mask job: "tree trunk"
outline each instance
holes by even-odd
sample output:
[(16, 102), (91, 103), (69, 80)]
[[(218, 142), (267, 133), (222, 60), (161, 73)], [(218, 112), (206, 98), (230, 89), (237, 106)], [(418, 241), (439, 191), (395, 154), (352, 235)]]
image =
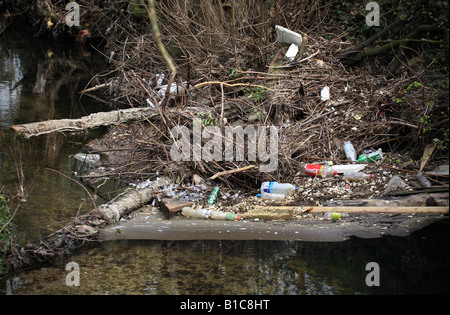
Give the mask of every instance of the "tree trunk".
[(73, 220), (63, 228), (53, 233), (44, 239), (36, 246), (29, 246), (25, 249), (24, 247), (12, 246), (11, 250), (11, 254), (5, 262), (5, 267), (11, 270), (28, 267), (45, 262), (54, 257), (68, 253), (85, 245), (97, 240), (100, 229), (104, 228), (107, 224), (116, 223), (122, 217), (152, 201), (153, 197), (153, 188), (145, 188), (141, 189), (131, 189), (119, 195), (111, 201), (92, 210), (88, 213)]
[(124, 123), (130, 121), (142, 119), (144, 116), (148, 118), (158, 113), (153, 108), (131, 108), (127, 109), (108, 112), (102, 112), (93, 114), (76, 119), (68, 119), (52, 120), (19, 125), (15, 125), (10, 127), (14, 132), (28, 138), (54, 132), (75, 132), (107, 125)]
[[(54, 132), (77, 132), (108, 125), (117, 124), (121, 124), (132, 121), (154, 118), (159, 115), (159, 111), (154, 108), (148, 107), (142, 108), (132, 108), (113, 111), (96, 113), (76, 119), (69, 119), (51, 120), (19, 125), (14, 125), (10, 127), (15, 133), (23, 136), (28, 139), (28, 138)], [(207, 110), (195, 107), (189, 107), (184, 112), (177, 110), (168, 110), (169, 112), (174, 113), (176, 112), (187, 115), (189, 111), (193, 113), (205, 113)]]

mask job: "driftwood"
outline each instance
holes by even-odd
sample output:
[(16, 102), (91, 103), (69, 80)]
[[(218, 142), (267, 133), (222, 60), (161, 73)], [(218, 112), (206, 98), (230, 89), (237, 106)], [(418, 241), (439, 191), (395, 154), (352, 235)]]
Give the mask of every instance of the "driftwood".
[(98, 210), (99, 210), (103, 217), (107, 219), (111, 223), (117, 222), (120, 218), (139, 208), (153, 199), (153, 188), (149, 187), (148, 188), (127, 190), (129, 191), (120, 195), (113, 199), (107, 203), (100, 206)]
[[(77, 132), (97, 128), (103, 126), (122, 124), (128, 122), (140, 120), (159, 119), (160, 117), (160, 113), (156, 108), (146, 107), (141, 107), (137, 108), (133, 108), (114, 110), (116, 111), (94, 113), (77, 119), (67, 119), (51, 120), (11, 126), (10, 129), (28, 139), (30, 137), (57, 132)], [(168, 109), (168, 113), (177, 113), (188, 117), (192, 117), (192, 114), (203, 113), (203, 114), (208, 113), (208, 110), (200, 107), (188, 107), (182, 111), (175, 109)]]
[(116, 223), (122, 217), (150, 202), (153, 198), (153, 188), (144, 188), (142, 189), (131, 189), (117, 196), (109, 202), (98, 207), (92, 210), (88, 213), (73, 220), (64, 227), (40, 241), (38, 245), (25, 248), (16, 247), (11, 249), (12, 254), (7, 260), (5, 264), (7, 268), (12, 270), (31, 266), (36, 264), (45, 262), (54, 257), (65, 254), (98, 240), (99, 231), (109, 224)]
[(77, 132), (85, 130), (113, 124), (121, 124), (130, 121), (140, 120), (144, 117), (148, 118), (156, 115), (157, 113), (155, 109), (151, 108), (131, 108), (128, 109), (96, 113), (76, 119), (69, 119), (51, 120), (19, 125), (14, 125), (10, 127), (14, 132), (28, 138), (54, 132)]

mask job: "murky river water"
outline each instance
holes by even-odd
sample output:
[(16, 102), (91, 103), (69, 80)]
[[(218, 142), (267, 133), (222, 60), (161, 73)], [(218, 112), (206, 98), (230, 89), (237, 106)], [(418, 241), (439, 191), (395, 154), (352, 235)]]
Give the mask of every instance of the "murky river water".
[[(448, 221), (441, 221), (405, 237), (386, 237), (368, 240), (355, 238), (345, 242), (325, 243), (287, 241), (107, 241), (72, 255), (58, 258), (56, 262), (38, 269), (23, 271), (0, 278), (0, 294), (290, 294), (448, 294)], [(104, 60), (93, 55), (82, 57), (71, 44), (36, 40), (23, 29), (10, 28), (0, 36), (0, 186), (11, 198), (23, 187), (27, 195), (27, 202), (21, 205), (14, 219), (16, 233), (21, 239), (35, 241), (61, 227), (79, 212), (89, 208), (84, 191), (75, 183), (47, 169), (51, 168), (69, 175), (73, 165), (72, 155), (80, 151), (89, 135), (73, 136), (57, 134), (26, 140), (16, 138), (8, 128), (14, 124), (68, 117), (72, 118), (107, 109), (104, 104), (87, 97), (79, 98), (78, 91), (84, 87), (95, 72), (105, 68)], [(366, 264), (376, 262), (380, 268), (380, 286), (366, 286)], [(70, 271), (65, 271), (69, 262), (75, 262), (80, 270), (79, 286), (68, 286), (66, 281)]]

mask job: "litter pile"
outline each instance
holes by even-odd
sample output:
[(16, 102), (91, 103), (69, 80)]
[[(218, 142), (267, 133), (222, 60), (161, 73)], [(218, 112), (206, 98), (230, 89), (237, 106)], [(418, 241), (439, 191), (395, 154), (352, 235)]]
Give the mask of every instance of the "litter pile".
[[(444, 127), (448, 119), (448, 90), (444, 76), (428, 77), (429, 72), (439, 70), (431, 64), (418, 72), (401, 66), (395, 75), (389, 75), (389, 57), (366, 58), (356, 66), (349, 67), (338, 57), (352, 48), (354, 44), (345, 33), (329, 36), (322, 22), (331, 11), (323, 11), (308, 1), (290, 5), (280, 3), (267, 14), (268, 22), (259, 23), (258, 14), (244, 10), (248, 4), (237, 0), (233, 9), (240, 12), (234, 27), (227, 24), (226, 13), (214, 5), (194, 1), (181, 6), (178, 2), (164, 1), (157, 4), (161, 35), (177, 69), (177, 74), (172, 81), (153, 39), (144, 27), (130, 20), (131, 27), (120, 27), (112, 22), (108, 31), (122, 40), (106, 42), (105, 51), (115, 75), (97, 77), (102, 87), (93, 92), (105, 91), (109, 98), (126, 107), (151, 107), (158, 113), (157, 117), (126, 125), (112, 126), (106, 135), (90, 144), (89, 148), (108, 157), (108, 162), (104, 164), (106, 175), (118, 177), (129, 183), (150, 180), (166, 175), (179, 183), (190, 183), (195, 175), (207, 179), (218, 173), (256, 165), (248, 170), (219, 177), (220, 185), (231, 190), (255, 190), (265, 181), (294, 182), (303, 162), (323, 164), (329, 161), (339, 164), (351, 162), (342, 148), (350, 140), (359, 155), (365, 150), (382, 150), (383, 158), (378, 164), (392, 164), (409, 163), (407, 169), (417, 168), (425, 146), (435, 138), (441, 140), (433, 156), (439, 164), (446, 164), (440, 159), (448, 152), (448, 130)], [(192, 133), (194, 119), (199, 120), (203, 133), (207, 127), (217, 127), (225, 144), (225, 127), (244, 127), (278, 126), (278, 166), (274, 172), (260, 172), (261, 161), (250, 160), (247, 147), (243, 147), (244, 159), (236, 162), (218, 158), (211, 161), (193, 160), (194, 145), (190, 143), (190, 160), (175, 161), (169, 156), (175, 140), (170, 132), (175, 128), (185, 127)], [(312, 25), (299, 25), (294, 12), (302, 12), (307, 6)], [(291, 28), (282, 27), (277, 18), (282, 11)], [(203, 148), (209, 139), (202, 138), (200, 143)], [(127, 29), (127, 36), (120, 36), (123, 29)], [(309, 182), (298, 186), (308, 189)], [(323, 18), (315, 21), (314, 14)], [(324, 8), (334, 8), (332, 3)], [(169, 83), (171, 93), (166, 93)], [(385, 191), (374, 187), (373, 191)]]
[[(104, 136), (88, 144), (88, 154), (101, 154), (102, 163), (93, 173), (81, 175), (84, 182), (102, 177), (116, 177), (128, 184), (149, 181), (167, 175), (174, 184), (187, 187), (197, 178), (204, 179), (209, 188), (216, 186), (231, 194), (253, 195), (263, 182), (291, 183), (299, 188), (294, 197), (304, 202), (320, 202), (325, 199), (361, 197), (374, 198), (382, 196), (392, 175), (400, 175), (406, 188), (415, 189), (418, 181), (424, 186), (448, 185), (448, 174), (429, 179), (415, 175), (423, 170), (423, 151), (432, 143), (434, 149), (426, 159), (434, 168), (448, 164), (448, 70), (444, 65), (448, 57), (448, 45), (437, 45), (448, 41), (448, 5), (437, 3), (425, 9), (418, 3), (413, 6), (382, 1), (386, 21), (394, 21), (379, 28), (360, 28), (365, 23), (358, 18), (367, 14), (363, 5), (343, 6), (333, 1), (319, 6), (316, 1), (280, 2), (257, 4), (252, 1), (214, 2), (195, 1), (183, 2), (168, 0), (155, 3), (159, 21), (153, 20), (148, 2), (128, 1), (112, 4), (101, 1), (79, 1), (84, 21), (80, 27), (70, 29), (77, 37), (77, 46), (101, 42), (101, 48), (111, 67), (108, 72), (94, 76), (91, 86), (83, 90), (83, 97), (106, 98), (113, 106), (150, 108), (156, 114), (131, 123), (112, 125)], [(276, 126), (277, 168), (269, 172), (262, 171), (263, 159), (253, 159), (250, 144), (237, 138), (226, 138), (226, 127), (263, 129)], [(360, 181), (346, 181), (343, 175), (319, 178), (304, 177), (304, 165), (322, 165), (325, 173), (330, 161), (336, 165), (370, 163), (364, 172), (374, 176)], [(173, 130), (192, 132), (197, 123), (201, 137), (198, 143), (188, 141), (187, 155), (177, 161), (171, 154), (176, 140)], [(201, 158), (195, 158), (196, 144), (205, 149), (211, 136), (212, 127), (219, 136), (220, 144), (234, 143), (236, 160), (226, 159), (223, 152), (203, 152)], [(46, 5), (44, 9), (52, 11), (51, 20), (42, 22), (40, 32), (64, 32), (61, 22), (65, 13), (63, 5)], [(159, 24), (159, 32), (152, 33), (151, 22)], [(400, 5), (407, 19), (399, 18)], [(243, 158), (237, 159), (239, 145)], [(258, 146), (258, 157), (264, 152)], [(206, 158), (209, 153), (214, 159)]]

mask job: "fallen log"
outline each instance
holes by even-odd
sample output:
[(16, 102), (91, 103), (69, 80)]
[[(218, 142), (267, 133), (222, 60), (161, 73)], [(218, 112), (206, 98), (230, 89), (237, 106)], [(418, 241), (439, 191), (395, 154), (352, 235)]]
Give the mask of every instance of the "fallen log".
[(105, 126), (113, 124), (120, 124), (132, 121), (143, 119), (143, 117), (149, 118), (158, 114), (156, 110), (152, 108), (130, 108), (128, 109), (118, 110), (107, 112), (102, 112), (96, 113), (76, 119), (69, 119), (51, 120), (11, 126), (10, 129), (26, 138), (37, 136), (54, 132), (77, 132), (89, 129), (97, 128), (101, 126)]
[(98, 240), (99, 232), (109, 224), (118, 222), (122, 217), (152, 201), (153, 197), (153, 188), (148, 187), (141, 189), (130, 189), (119, 195), (110, 201), (73, 220), (61, 229), (53, 233), (42, 240), (36, 245), (27, 246), (26, 250), (22, 247), (17, 246), (12, 246), (10, 255), (5, 262), (5, 267), (10, 270), (15, 270), (21, 268), (28, 267), (45, 262), (54, 257), (63, 255)]
[(136, 189), (130, 189), (123, 193), (119, 195), (107, 203), (101, 205), (98, 209), (101, 215), (109, 221), (109, 223), (114, 223), (118, 221), (122, 217), (141, 207), (153, 199), (153, 187), (146, 187), (148, 188)]
[[(67, 119), (51, 120), (11, 126), (10, 127), (15, 133), (23, 136), (27, 139), (31, 137), (56, 132), (79, 132), (84, 130), (97, 128), (102, 126), (115, 125), (121, 124), (133, 121), (154, 118), (160, 115), (160, 113), (156, 108), (146, 107), (133, 108), (114, 110), (116, 111), (94, 113), (77, 119)], [(177, 113), (191, 117), (190, 114), (201, 113), (208, 112), (205, 109), (197, 107), (190, 107), (182, 111), (175, 109), (169, 109), (169, 113)]]

